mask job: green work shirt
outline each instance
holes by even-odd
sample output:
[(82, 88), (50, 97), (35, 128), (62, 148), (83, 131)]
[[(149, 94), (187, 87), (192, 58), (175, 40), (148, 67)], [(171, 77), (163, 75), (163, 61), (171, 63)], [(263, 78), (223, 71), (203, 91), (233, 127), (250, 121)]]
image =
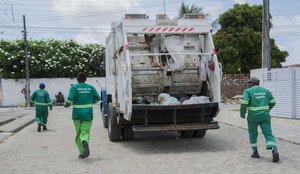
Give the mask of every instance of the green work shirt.
[(258, 86), (253, 86), (253, 87), (246, 89), (243, 93), (243, 97), (240, 110), (240, 116), (245, 119), (245, 114), (248, 108), (248, 115), (247, 120), (251, 122), (252, 121), (259, 121), (270, 120), (270, 111), (275, 105), (275, 100), (271, 92), (268, 90), (262, 87)]
[(68, 97), (65, 103), (65, 106), (69, 107), (72, 103), (73, 105), (72, 119), (75, 120), (88, 121), (93, 120), (93, 111), (92, 104), (97, 103), (100, 99), (100, 97), (98, 93), (94, 87), (89, 84), (83, 83), (77, 83), (79, 84), (74, 84), (70, 89)]
[(32, 95), (30, 100), (31, 104), (35, 103), (36, 107), (36, 111), (37, 110), (49, 109), (47, 108), (49, 105), (50, 109), (52, 107), (52, 103), (50, 99), (48, 91), (46, 90), (39, 89), (39, 90), (34, 91), (34, 93)]

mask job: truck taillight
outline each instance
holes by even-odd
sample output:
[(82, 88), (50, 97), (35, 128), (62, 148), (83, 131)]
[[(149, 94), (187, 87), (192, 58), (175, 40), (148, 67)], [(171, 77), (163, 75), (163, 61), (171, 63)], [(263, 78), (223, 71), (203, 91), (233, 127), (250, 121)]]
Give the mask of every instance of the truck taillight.
[(125, 19), (147, 19), (147, 15), (145, 14), (125, 14)]
[(204, 19), (205, 15), (204, 17), (204, 14), (184, 14), (184, 19)]

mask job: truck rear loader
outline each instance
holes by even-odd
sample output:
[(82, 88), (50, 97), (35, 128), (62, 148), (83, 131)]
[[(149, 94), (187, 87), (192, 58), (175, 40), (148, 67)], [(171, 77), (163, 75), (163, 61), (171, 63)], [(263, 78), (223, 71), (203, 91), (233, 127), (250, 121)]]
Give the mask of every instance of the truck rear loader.
[[(108, 133), (110, 141), (125, 140), (133, 140), (135, 132), (167, 131), (175, 131), (182, 137), (204, 137), (207, 129), (219, 129), (218, 122), (213, 120), (216, 116), (220, 108), (220, 93), (221, 71), (214, 46), (212, 37), (211, 26), (203, 14), (186, 14), (182, 19), (174, 20), (168, 19), (166, 15), (157, 15), (157, 20), (151, 20), (144, 14), (126, 14), (124, 19), (119, 22), (113, 22), (110, 33), (106, 38), (106, 56), (105, 60), (106, 74), (106, 86), (101, 90), (102, 101), (101, 105), (104, 127), (108, 128)], [(205, 102), (182, 104), (184, 103), (168, 104), (159, 104), (160, 94), (167, 94), (177, 99), (203, 96), (209, 99)]]

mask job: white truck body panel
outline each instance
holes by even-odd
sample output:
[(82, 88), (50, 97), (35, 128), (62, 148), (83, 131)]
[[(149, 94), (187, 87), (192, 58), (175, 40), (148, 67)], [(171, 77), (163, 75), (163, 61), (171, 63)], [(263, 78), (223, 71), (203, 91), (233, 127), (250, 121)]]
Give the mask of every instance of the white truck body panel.
[(220, 94), (221, 72), (214, 48), (210, 24), (204, 19), (181, 19), (176, 21), (170, 20), (160, 21), (145, 19), (123, 19), (119, 24), (114, 23), (110, 34), (106, 39), (106, 81), (107, 93), (112, 95), (112, 104), (123, 114), (125, 119), (130, 121), (132, 112), (132, 96), (149, 95), (157, 95), (163, 92), (174, 94), (182, 93), (191, 94), (198, 94), (201, 92), (204, 80), (208, 82), (208, 87), (211, 94), (211, 102), (220, 102)]

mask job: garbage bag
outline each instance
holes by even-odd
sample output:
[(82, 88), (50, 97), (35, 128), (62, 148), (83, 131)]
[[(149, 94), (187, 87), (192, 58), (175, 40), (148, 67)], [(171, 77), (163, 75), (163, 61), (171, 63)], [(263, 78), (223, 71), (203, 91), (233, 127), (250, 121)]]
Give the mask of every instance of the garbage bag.
[(192, 96), (190, 99), (183, 102), (184, 105), (193, 104), (208, 103), (210, 102), (209, 97), (205, 96)]
[(178, 100), (177, 98), (173, 97), (166, 93), (161, 93), (158, 97), (158, 104), (163, 105), (179, 105), (181, 104)]

